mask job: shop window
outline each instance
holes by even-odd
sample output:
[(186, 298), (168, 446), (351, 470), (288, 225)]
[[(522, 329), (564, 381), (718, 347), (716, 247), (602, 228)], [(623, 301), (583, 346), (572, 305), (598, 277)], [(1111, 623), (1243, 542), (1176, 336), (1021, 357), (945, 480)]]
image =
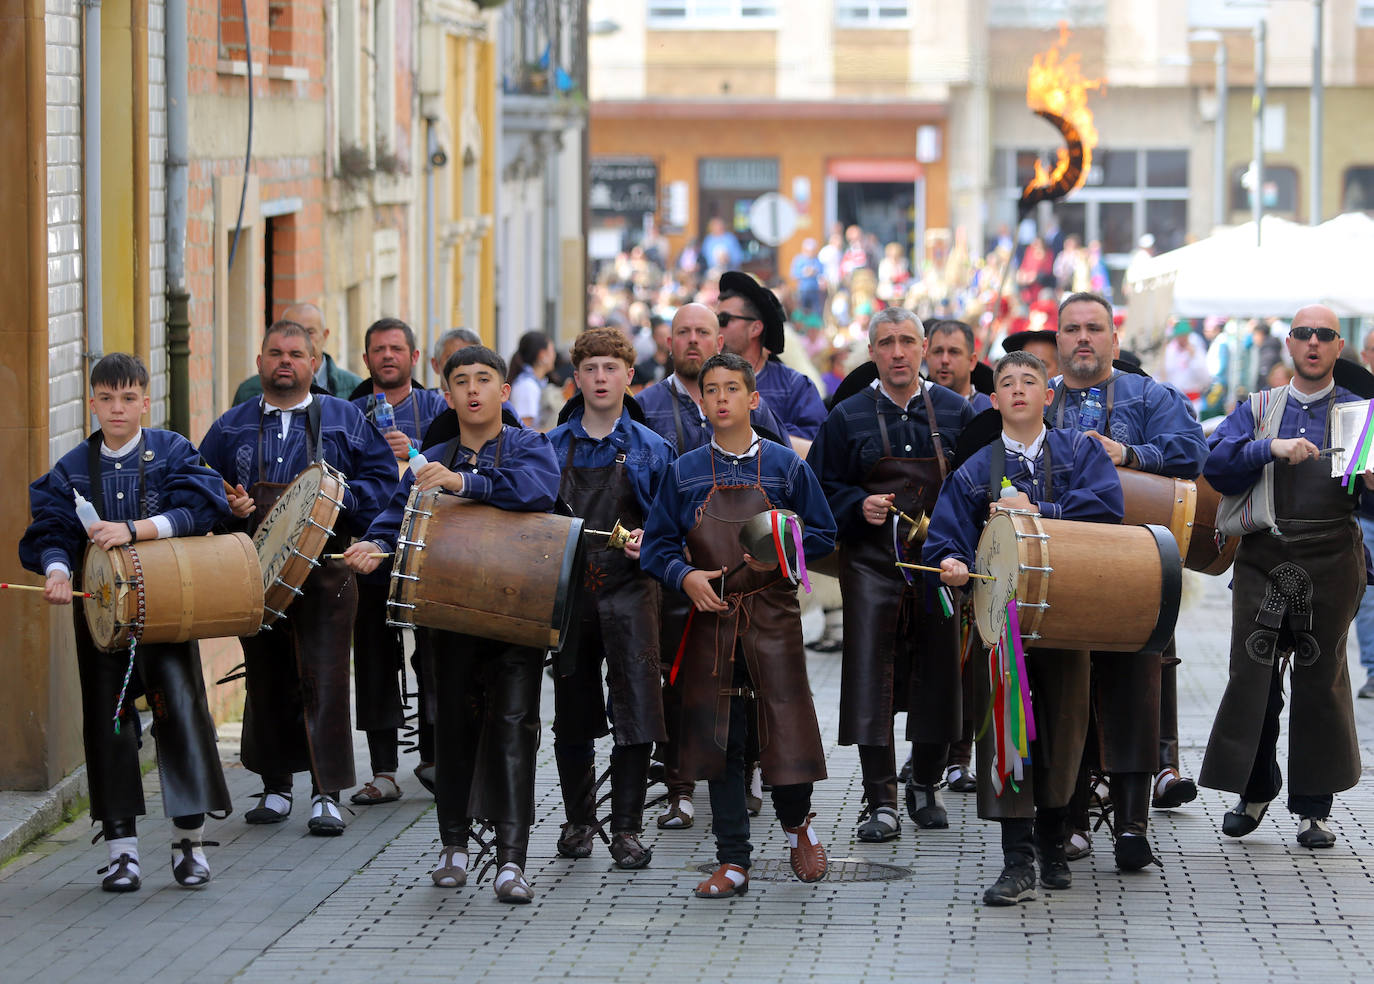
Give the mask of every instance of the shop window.
[(1090, 177), (1090, 183), (1100, 187), (1119, 188), (1135, 188), (1138, 184), (1138, 152), (1134, 150), (1099, 150), (1094, 152), (1092, 167), (1093, 173)]
[(648, 4), (648, 26), (652, 29), (771, 29), (777, 27), (780, 3), (775, 0), (654, 0)]
[(839, 0), (836, 5), (835, 17), (837, 26), (866, 28), (905, 27), (909, 25), (910, 14), (909, 3), (892, 0), (868, 0), (868, 2), (856, 2), (856, 0)]
[(1155, 241), (1154, 250), (1156, 254), (1172, 250), (1184, 245), (1186, 239), (1187, 223), (1187, 200), (1148, 200), (1145, 204), (1145, 231), (1154, 236)]
[[(1298, 199), (1298, 172), (1294, 167), (1277, 165), (1266, 165), (1264, 172), (1264, 192), (1262, 201), (1265, 211), (1296, 214)], [(1240, 166), (1233, 169), (1230, 195), (1232, 211), (1250, 212), (1253, 208), (1250, 188), (1245, 177), (1249, 167)]]
[(1359, 211), (1374, 212), (1374, 166), (1363, 165), (1348, 168), (1344, 175), (1342, 198), (1342, 211)]
[(1146, 186), (1154, 188), (1184, 188), (1188, 186), (1188, 152), (1184, 150), (1148, 150), (1146, 154)]
[[(699, 162), (699, 197), (698, 234), (702, 242), (718, 228), (714, 223), (718, 219), (724, 230), (733, 233), (743, 252), (742, 262), (745, 269), (765, 277), (771, 276), (775, 267), (775, 251), (755, 238), (750, 230), (749, 210), (755, 198), (764, 193), (778, 191), (780, 177), (777, 158), (702, 158)], [(714, 261), (715, 257), (705, 257), (708, 266)]]

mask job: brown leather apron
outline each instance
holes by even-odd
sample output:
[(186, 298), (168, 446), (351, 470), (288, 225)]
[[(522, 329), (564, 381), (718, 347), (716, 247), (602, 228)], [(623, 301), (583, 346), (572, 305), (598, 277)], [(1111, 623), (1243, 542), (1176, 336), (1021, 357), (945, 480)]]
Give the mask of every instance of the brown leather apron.
[(1352, 788), (1362, 774), (1346, 655), (1346, 637), (1366, 586), (1362, 533), (1354, 515), (1356, 501), (1330, 473), (1330, 464), (1324, 457), (1297, 465), (1275, 462), (1274, 501), (1281, 537), (1259, 532), (1243, 536), (1235, 556), (1230, 672), (1198, 780), (1206, 787), (1236, 792), (1244, 791), (1257, 753), (1275, 659), (1291, 651), (1288, 789), (1296, 795), (1322, 795)]
[[(245, 700), (241, 757), (245, 767), (261, 776), (281, 776), (309, 770), (322, 791), (342, 790), (355, 784), (352, 728), (349, 713), (349, 659), (353, 624), (357, 603), (357, 586), (351, 570), (341, 560), (323, 561), (306, 579), (286, 618), (256, 636), (240, 638), (245, 657)], [(250, 528), (256, 530), (288, 485), (263, 481), (262, 423), (260, 419), (258, 456), (259, 478), (249, 490), (255, 506)], [(313, 461), (321, 458), (319, 414), (307, 412), (307, 447)], [(347, 537), (337, 533), (326, 545), (324, 552), (336, 552), (346, 545)]]
[[(757, 572), (745, 566), (726, 579), (726, 613), (694, 612), (685, 642), (678, 685), (682, 690), (682, 724), (678, 765), (685, 780), (722, 776), (727, 744), (736, 654), (742, 654), (755, 692), (761, 765), (770, 783), (781, 786), (826, 779), (825, 759), (807, 675), (796, 588), (776, 571)], [(713, 482), (713, 486), (686, 541), (693, 565), (701, 570), (731, 569), (744, 558), (738, 533), (749, 519), (773, 506), (758, 480), (748, 486), (721, 486)]]
[[(555, 679), (555, 734), (562, 740), (590, 740), (609, 733), (601, 684), (601, 666), (604, 658), (609, 686), (616, 744), (633, 745), (666, 740), (660, 670), (660, 613), (662, 601), (659, 582), (648, 575), (620, 549), (607, 548), (604, 539), (593, 534), (588, 542), (581, 616), (582, 622), (572, 674)], [(625, 467), (625, 454), (620, 452), (611, 466), (579, 469), (572, 464), (577, 438), (569, 443), (559, 495), (590, 529), (611, 530), (618, 519), (627, 529), (643, 528), (644, 517)]]
[[(839, 744), (885, 746), (891, 743), (892, 716), (896, 711), (908, 710), (907, 739), (924, 743), (940, 743), (959, 740), (962, 725), (958, 617), (944, 618), (934, 595), (920, 577), (909, 586), (894, 561), (919, 562), (920, 544), (899, 540), (900, 557), (895, 555), (891, 522), (868, 526), (839, 544), (839, 577), (843, 602), (843, 654), (839, 727)], [(946, 474), (944, 451), (927, 388), (921, 389), (936, 456), (930, 459), (894, 456), (880, 404), (875, 404), (884, 451), (860, 485), (869, 494), (894, 494), (894, 506), (913, 517), (933, 510)]]

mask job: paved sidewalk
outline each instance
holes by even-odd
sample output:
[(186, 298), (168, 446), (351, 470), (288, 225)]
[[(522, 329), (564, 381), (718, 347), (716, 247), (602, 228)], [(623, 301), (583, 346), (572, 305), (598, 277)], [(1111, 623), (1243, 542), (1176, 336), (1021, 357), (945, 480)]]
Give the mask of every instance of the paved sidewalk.
[[(717, 904), (691, 898), (698, 866), (714, 859), (704, 786), (693, 830), (673, 833), (649, 830), (654, 865), (635, 874), (613, 870), (604, 846), (583, 862), (555, 858), (560, 807), (550, 740), (540, 750), (536, 825), (528, 873), (539, 897), (528, 907), (499, 906), (487, 881), (458, 891), (433, 888), (428, 872), (438, 847), (430, 799), (406, 773), (400, 804), (360, 809), (343, 838), (315, 839), (304, 833), (306, 782), (297, 784), (297, 814), (281, 827), (246, 827), (240, 818), (254, 779), (235, 767), (228, 771), (239, 813), (209, 828), (216, 881), (201, 893), (174, 887), (163, 848), (170, 826), (154, 802), (143, 825), (144, 889), (129, 896), (110, 896), (95, 889), (105, 848), (89, 846), (85, 820), (67, 827), (0, 872), (0, 981), (158, 977), (159, 981), (567, 980), (692, 982), (724, 980), (991, 980), (1292, 979), (1300, 975), (1344, 981), (1367, 976), (1374, 953), (1368, 930), (1374, 915), (1374, 819), (1374, 786), (1367, 782), (1338, 798), (1333, 820), (1341, 839), (1332, 851), (1309, 852), (1295, 846), (1295, 823), (1277, 803), (1256, 834), (1239, 843), (1220, 837), (1217, 824), (1233, 799), (1208, 790), (1182, 811), (1152, 814), (1151, 835), (1166, 868), (1126, 877), (1115, 872), (1109, 848), (1074, 865), (1075, 887), (1008, 910), (983, 908), (980, 893), (1001, 868), (995, 827), (976, 820), (972, 795), (946, 794), (952, 829), (917, 832), (909, 825), (892, 845), (859, 845), (852, 837), (860, 796), (856, 753), (829, 744), (830, 779), (816, 786), (816, 825), (832, 857), (905, 866), (912, 876), (895, 881), (802, 883), (755, 879), (746, 898)], [(1180, 631), (1180, 696), (1185, 768), (1195, 773), (1225, 678), (1229, 598), (1221, 581), (1190, 576)], [(824, 737), (834, 741), (839, 657), (813, 656), (809, 662)], [(755, 862), (786, 861), (782, 837), (768, 805), (754, 826)], [(1356, 701), (1365, 761), (1374, 761), (1374, 701)]]

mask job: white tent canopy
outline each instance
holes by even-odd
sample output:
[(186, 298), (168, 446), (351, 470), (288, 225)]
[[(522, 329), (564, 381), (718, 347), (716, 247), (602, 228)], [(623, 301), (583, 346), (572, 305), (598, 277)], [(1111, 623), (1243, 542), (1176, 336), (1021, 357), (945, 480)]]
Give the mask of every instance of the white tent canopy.
[(1206, 239), (1132, 264), (1126, 275), (1131, 291), (1132, 322), (1141, 313), (1147, 323), (1168, 312), (1180, 317), (1290, 317), (1298, 308), (1311, 303), (1328, 304), (1341, 318), (1374, 314), (1374, 220), (1362, 213), (1347, 213), (1315, 227), (1298, 225), (1270, 215), (1263, 219), (1263, 246), (1256, 246), (1254, 222), (1224, 230)]

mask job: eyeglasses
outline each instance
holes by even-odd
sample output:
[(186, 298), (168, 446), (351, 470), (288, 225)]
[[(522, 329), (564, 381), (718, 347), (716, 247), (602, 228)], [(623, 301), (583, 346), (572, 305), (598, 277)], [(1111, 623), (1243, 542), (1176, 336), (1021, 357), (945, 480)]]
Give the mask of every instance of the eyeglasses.
[(743, 320), (752, 322), (758, 319), (745, 316), (733, 314), (721, 311), (717, 315), (718, 326), (723, 329), (727, 327), (732, 320)]
[(1305, 342), (1309, 340), (1315, 335), (1318, 340), (1323, 343), (1330, 343), (1340, 337), (1336, 330), (1325, 327), (1294, 326), (1290, 330), (1289, 335), (1299, 341)]

